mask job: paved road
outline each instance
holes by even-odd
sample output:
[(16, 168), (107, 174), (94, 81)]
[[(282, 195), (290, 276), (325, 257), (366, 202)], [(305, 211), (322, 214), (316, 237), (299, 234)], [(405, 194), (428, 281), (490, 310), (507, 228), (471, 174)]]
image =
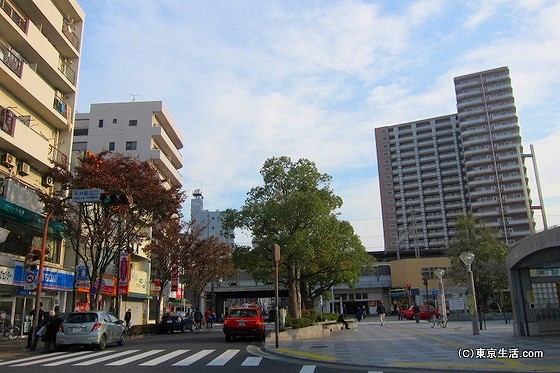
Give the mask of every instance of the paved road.
[[(486, 321), (486, 330), (481, 330), (479, 335), (472, 335), (472, 325), (470, 321), (451, 321), (446, 329), (438, 327), (432, 328), (427, 321), (418, 322), (389, 318), (383, 327), (372, 317), (359, 323), (356, 329), (338, 331), (329, 337), (311, 340), (300, 340), (280, 342), (279, 349), (275, 349), (275, 340), (267, 341), (265, 350), (271, 354), (303, 358), (317, 361), (334, 363), (381, 371), (404, 367), (417, 369), (438, 370), (467, 370), (523, 372), (530, 371), (545, 371), (560, 372), (560, 336), (514, 337), (511, 324), (505, 324), (502, 320)], [(528, 354), (535, 357), (523, 359), (522, 354)]]

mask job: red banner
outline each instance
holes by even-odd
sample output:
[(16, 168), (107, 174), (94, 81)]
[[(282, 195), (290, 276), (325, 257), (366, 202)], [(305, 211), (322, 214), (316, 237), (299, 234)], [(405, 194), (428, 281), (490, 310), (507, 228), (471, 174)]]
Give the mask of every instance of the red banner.
[(118, 295), (128, 295), (129, 291), (130, 269), (130, 254), (124, 252), (120, 252), (119, 268), (119, 272)]
[(171, 271), (171, 285), (170, 283), (171, 289), (169, 290), (176, 292), (178, 291), (178, 267), (177, 265), (173, 265)]

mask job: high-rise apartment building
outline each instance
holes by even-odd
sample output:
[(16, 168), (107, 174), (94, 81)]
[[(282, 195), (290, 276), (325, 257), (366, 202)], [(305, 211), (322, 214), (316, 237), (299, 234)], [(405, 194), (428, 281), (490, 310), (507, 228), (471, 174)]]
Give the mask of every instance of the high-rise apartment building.
[[(37, 195), (37, 191), (52, 193), (57, 183), (48, 173), (54, 166), (69, 167), (74, 121), (74, 109), (77, 97), (77, 85), (84, 17), (84, 13), (75, 0), (53, 0), (29, 1), (1, 0), (0, 5), (0, 230), (0, 292), (4, 295), (0, 301), (0, 312), (5, 312), (8, 319), (21, 327), (26, 315), (34, 307), (33, 289), (36, 284), (36, 271), (31, 271), (24, 267), (23, 262), (30, 249), (42, 247), (43, 228), (45, 220), (42, 204)], [(44, 270), (41, 300), (46, 310), (53, 309), (55, 305), (63, 304), (73, 288), (73, 269), (64, 268), (64, 246), (59, 223), (51, 222), (47, 236), (48, 253)]]
[(440, 252), (446, 248), (453, 237), (456, 217), (469, 211), (484, 219), (489, 226), (495, 228), (503, 242), (510, 245), (529, 234), (534, 227), (525, 167), (523, 161), (520, 134), (508, 68), (502, 68), (456, 77), (455, 82), (458, 114), (449, 115), (383, 127), (375, 129), (384, 232), (385, 250), (398, 254), (413, 254), (417, 257), (423, 253)]
[(179, 151), (183, 146), (183, 135), (166, 107), (162, 101), (148, 101), (146, 102), (127, 102), (90, 104), (90, 113), (76, 113), (76, 121), (73, 150), (74, 154), (85, 151), (96, 153), (106, 150), (137, 156), (142, 160), (151, 160), (162, 177), (172, 185), (182, 186), (183, 182), (179, 169), (183, 167), (184, 161)]
[(521, 138), (509, 71), (507, 66), (495, 69), (456, 77), (454, 80), (463, 149), (463, 157), (470, 200), (470, 211), (485, 220), (488, 226), (495, 228), (503, 242), (511, 245), (531, 233), (534, 228), (534, 224), (525, 166), (523, 160)]

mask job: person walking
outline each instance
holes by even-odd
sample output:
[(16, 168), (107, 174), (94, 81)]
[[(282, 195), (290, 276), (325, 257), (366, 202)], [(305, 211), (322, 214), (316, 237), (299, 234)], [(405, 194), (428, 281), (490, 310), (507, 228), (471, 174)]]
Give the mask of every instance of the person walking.
[(384, 305), (382, 301), (379, 301), (377, 307), (377, 314), (378, 314), (381, 325), (382, 326), (384, 326), (386, 310)]
[(416, 323), (419, 323), (419, 320), (420, 308), (417, 303), (414, 303), (413, 310), (414, 317), (416, 321)]
[(125, 323), (127, 329), (129, 329), (131, 325), (131, 309), (129, 308), (125, 313), (124, 319)]
[[(44, 324), (46, 316), (46, 312), (42, 310), (43, 304), (41, 301), (39, 304), (38, 320), (37, 325), (37, 329), (33, 331), (33, 327), (31, 327), (28, 333), (28, 339), (26, 348), (33, 350), (35, 349), (38, 342), (38, 338), (36, 336), (34, 339), (34, 335), (41, 329)], [(28, 313), (31, 319), (35, 317), (35, 308)]]

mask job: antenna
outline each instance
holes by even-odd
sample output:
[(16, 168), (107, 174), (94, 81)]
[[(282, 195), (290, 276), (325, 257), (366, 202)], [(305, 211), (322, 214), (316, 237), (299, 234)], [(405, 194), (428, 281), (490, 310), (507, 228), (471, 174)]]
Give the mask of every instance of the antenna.
[(132, 98), (132, 102), (135, 102), (136, 97), (141, 95), (137, 94), (130, 94), (130, 95)]

